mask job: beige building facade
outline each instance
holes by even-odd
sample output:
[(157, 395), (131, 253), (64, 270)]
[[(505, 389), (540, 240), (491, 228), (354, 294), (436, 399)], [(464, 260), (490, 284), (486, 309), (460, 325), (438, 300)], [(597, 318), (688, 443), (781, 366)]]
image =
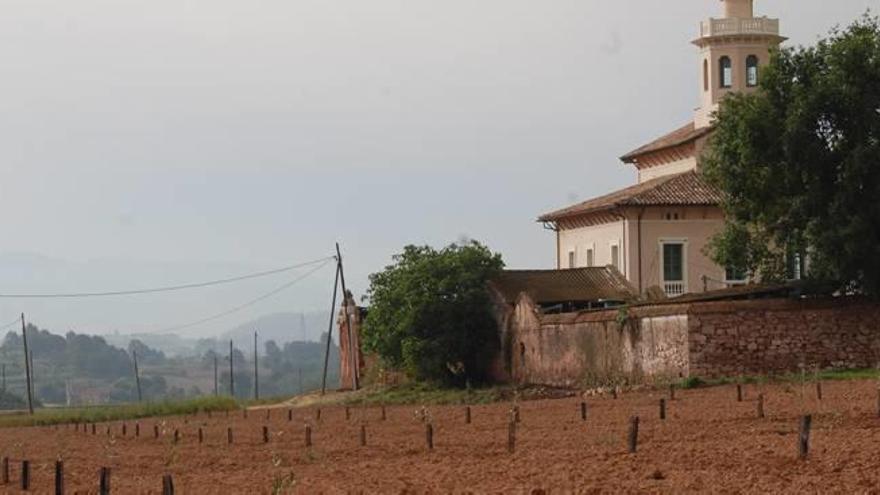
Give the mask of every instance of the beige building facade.
[(557, 269), (613, 265), (642, 293), (656, 286), (669, 297), (745, 283), (746, 276), (734, 269), (716, 265), (707, 254), (707, 243), (724, 225), (720, 193), (703, 179), (700, 169), (701, 158), (712, 132), (712, 117), (722, 99), (732, 92), (748, 92), (756, 89), (761, 68), (770, 60), (770, 50), (785, 40), (779, 33), (779, 20), (754, 16), (753, 0), (723, 0), (723, 18), (705, 20), (700, 24), (698, 38), (693, 42), (698, 48), (698, 82), (700, 103), (691, 122), (621, 157), (622, 161), (635, 167), (638, 173), (638, 184), (543, 215), (538, 220), (556, 232)]

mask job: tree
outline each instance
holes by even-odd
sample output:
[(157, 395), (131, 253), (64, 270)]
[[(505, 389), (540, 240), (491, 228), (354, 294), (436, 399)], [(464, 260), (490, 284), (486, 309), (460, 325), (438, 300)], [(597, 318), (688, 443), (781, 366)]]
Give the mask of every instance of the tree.
[(797, 271), (804, 278), (836, 284), (837, 289), (880, 295), (880, 170), (880, 23), (868, 14), (843, 31), (835, 30), (813, 47), (786, 49), (775, 53), (769, 65), (763, 69), (758, 92), (727, 96), (721, 103), (704, 168), (706, 177), (724, 193), (723, 207), (728, 220), (725, 229), (710, 243), (710, 254), (722, 266), (740, 267), (769, 282), (793, 277)]
[(436, 381), (446, 384), (463, 385), (466, 381), (483, 382), (487, 380), (489, 364), (499, 348), (497, 329), (486, 284), (504, 268), (501, 257), (475, 241), (465, 244), (453, 244), (439, 251), (427, 246), (407, 246), (402, 253), (394, 256), (394, 263), (383, 271), (370, 276), (370, 285), (367, 295), (370, 304), (363, 330), (364, 348), (377, 353), (389, 365), (403, 370), (417, 379)]

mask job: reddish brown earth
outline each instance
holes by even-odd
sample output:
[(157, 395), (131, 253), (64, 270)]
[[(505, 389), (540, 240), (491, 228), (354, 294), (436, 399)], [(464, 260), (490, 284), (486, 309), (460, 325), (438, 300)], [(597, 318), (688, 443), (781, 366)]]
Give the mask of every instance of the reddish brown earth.
[[(324, 408), (320, 422), (315, 420), (315, 409), (295, 409), (293, 422), (287, 422), (287, 410), (274, 409), (268, 422), (263, 411), (251, 411), (247, 420), (238, 414), (159, 421), (163, 434), (158, 441), (151, 436), (155, 420), (141, 420), (141, 437), (134, 438), (134, 422), (128, 422), (128, 436), (121, 437), (121, 423), (110, 424), (113, 434), (106, 436), (106, 425), (98, 425), (98, 436), (64, 427), (0, 429), (0, 454), (11, 457), (12, 484), (2, 493), (17, 493), (21, 458), (31, 460), (33, 493), (53, 493), (54, 460), (64, 458), (67, 493), (96, 493), (100, 466), (110, 466), (112, 493), (160, 493), (163, 473), (173, 474), (177, 493), (272, 493), (273, 482), (291, 474), (294, 488), (277, 493), (532, 493), (535, 489), (551, 493), (673, 493), (696, 492), (735, 493), (880, 493), (880, 424), (876, 381), (824, 383), (824, 401), (818, 402), (814, 385), (764, 386), (766, 419), (756, 419), (757, 386), (745, 386), (745, 400), (737, 403), (735, 387), (677, 391), (665, 422), (658, 419), (659, 391), (624, 394), (619, 398), (589, 398), (589, 420), (580, 420), (580, 398), (522, 402), (515, 454), (507, 453), (509, 404), (472, 407), (473, 424), (465, 425), (463, 406), (429, 407), (435, 432), (433, 452), (425, 448), (425, 425), (414, 414), (416, 407), (387, 407), (387, 420), (382, 422), (379, 408), (353, 409), (348, 422), (343, 408)], [(806, 411), (813, 414), (812, 449), (807, 460), (798, 460), (796, 447), (799, 416)], [(627, 454), (625, 440), (629, 417), (635, 413), (641, 420), (638, 453)], [(304, 424), (313, 424), (313, 448), (303, 446)], [(359, 447), (360, 423), (366, 424), (368, 446)], [(226, 425), (233, 427), (235, 445), (226, 445)], [(270, 443), (262, 444), (262, 425), (270, 426)], [(206, 443), (198, 445), (197, 427), (205, 428)], [(175, 427), (183, 434), (178, 445), (171, 443)]]

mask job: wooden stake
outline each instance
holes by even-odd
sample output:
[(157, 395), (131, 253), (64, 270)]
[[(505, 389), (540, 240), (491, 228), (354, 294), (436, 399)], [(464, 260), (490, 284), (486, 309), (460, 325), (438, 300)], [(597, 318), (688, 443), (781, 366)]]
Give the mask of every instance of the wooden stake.
[(57, 460), (55, 464), (55, 495), (64, 495), (64, 474), (63, 461)]
[(346, 406), (345, 409), (345, 418), (346, 420), (350, 420), (350, 410), (348, 406)]
[(121, 432), (122, 430), (122, 435), (124, 438), (127, 434), (127, 426), (125, 422), (124, 424), (123, 422)]
[(465, 423), (467, 424), (471, 424), (472, 419), (471, 414), (471, 407), (466, 405), (465, 410)]
[(586, 421), (587, 419), (587, 403), (585, 402), (581, 402), (580, 405), (581, 417), (582, 421)]
[(366, 428), (366, 427), (363, 423), (360, 428), (360, 443), (361, 447), (365, 447), (367, 445)]
[(292, 409), (288, 409), (287, 413), (288, 421), (289, 422), (291, 422), (293, 418), (293, 414)]
[(742, 402), (743, 400), (743, 395), (742, 386), (741, 384), (737, 384), (737, 402)]
[(630, 418), (630, 423), (629, 427), (627, 441), (628, 439), (628, 451), (632, 454), (636, 453), (637, 449), (638, 440), (639, 424), (639, 416), (634, 416)]
[(163, 476), (163, 482), (162, 495), (174, 495), (174, 487), (172, 475), (167, 474)]
[(616, 385), (612, 390), (612, 396), (614, 400), (618, 399), (618, 391)]
[(96, 425), (93, 423), (91, 426), (91, 431), (92, 435), (96, 435)]
[(30, 486), (30, 462), (27, 460), (23, 460), (21, 464), (21, 476), (20, 483), (22, 491), (28, 491)]
[(154, 438), (158, 439), (159, 437), (159, 426), (155, 424), (153, 429), (154, 431)]
[(511, 454), (515, 453), (516, 435), (516, 423), (515, 419), (510, 419), (508, 427), (508, 452)]
[(316, 411), (316, 420), (319, 421), (320, 421), (321, 417), (321, 410), (319, 407)]
[(817, 400), (822, 401), (823, 399), (822, 386), (822, 382), (817, 380), (816, 385)]
[(305, 427), (305, 446), (307, 447), (311, 447), (312, 445), (312, 430), (311, 426), (307, 424)]
[(381, 420), (384, 421), (386, 420), (386, 408), (383, 404), (381, 407)]
[(800, 459), (804, 459), (808, 456), (809, 450), (810, 435), (812, 420), (812, 415), (806, 415), (801, 418), (800, 425), (800, 429), (798, 439), (798, 451)]
[(99, 490), (99, 495), (109, 495), (111, 492), (110, 476), (110, 472), (111, 472), (109, 467), (102, 467), (100, 471)]
[(227, 430), (227, 443), (231, 445), (232, 443), (233, 445), (233, 432), (231, 427), (228, 427)]
[(9, 484), (10, 478), (9, 465), (9, 461), (8, 457), (3, 457), (0, 463), (0, 477), (2, 477), (2, 484), (6, 485)]
[(428, 451), (432, 451), (434, 446), (433, 437), (433, 425), (430, 423), (426, 423), (426, 443)]
[(762, 393), (758, 395), (757, 406), (757, 414), (758, 418), (763, 418), (765, 417), (764, 406), (764, 397), (763, 393)]
[(659, 415), (661, 420), (665, 420), (666, 418), (666, 399), (662, 398), (660, 399), (659, 408)]
[(140, 436), (140, 427), (139, 422), (136, 422), (135, 425), (135, 436), (136, 438)]
[(514, 405), (512, 410), (515, 423), (519, 423), (520, 421), (520, 409), (519, 405)]
[(180, 441), (179, 440), (180, 435), (178, 430), (176, 428), (174, 431), (173, 441), (175, 445), (176, 444)]
[(880, 388), (878, 388), (877, 407), (877, 412), (879, 418), (880, 416)]
[(267, 426), (263, 426), (262, 428), (262, 432), (263, 442), (265, 443), (269, 443), (269, 430)]
[(266, 408), (266, 414), (265, 418), (267, 421), (270, 420), (271, 409)]
[(202, 428), (200, 427), (198, 430), (198, 443), (201, 444), (202, 444), (204, 440), (204, 436)]

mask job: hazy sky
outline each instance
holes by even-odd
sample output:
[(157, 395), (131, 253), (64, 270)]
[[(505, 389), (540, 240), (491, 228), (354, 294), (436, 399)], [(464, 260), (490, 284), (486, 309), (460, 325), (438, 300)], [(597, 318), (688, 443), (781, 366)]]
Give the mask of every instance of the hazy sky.
[[(691, 45), (701, 19), (721, 13), (719, 0), (136, 0), (0, 0), (0, 292), (116, 289), (201, 280), (286, 265), (331, 255), (334, 241), (341, 242), (347, 258), (349, 283), (358, 295), (363, 293), (369, 273), (381, 269), (405, 243), (445, 244), (465, 236), (479, 239), (503, 254), (510, 267), (545, 268), (554, 263), (554, 238), (534, 221), (542, 212), (631, 183), (636, 176), (616, 157), (689, 120), (698, 96), (696, 48)], [(289, 274), (226, 288), (169, 295), (82, 301), (0, 301), (0, 326), (25, 310), (36, 323), (56, 331), (156, 331), (217, 313), (261, 295), (295, 277)], [(848, 23), (880, 0), (757, 0), (758, 13), (781, 18), (783, 32), (796, 44), (810, 43), (837, 23)], [(187, 331), (189, 335), (208, 335), (264, 313), (328, 307), (333, 270), (328, 266), (304, 283), (241, 313)]]

